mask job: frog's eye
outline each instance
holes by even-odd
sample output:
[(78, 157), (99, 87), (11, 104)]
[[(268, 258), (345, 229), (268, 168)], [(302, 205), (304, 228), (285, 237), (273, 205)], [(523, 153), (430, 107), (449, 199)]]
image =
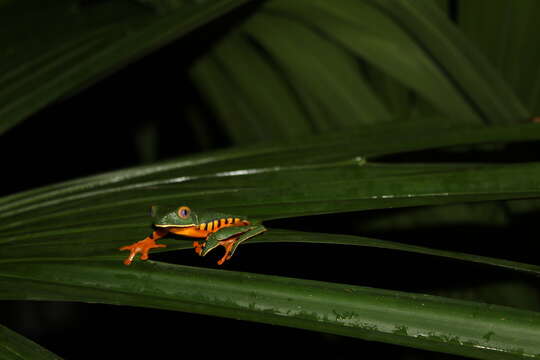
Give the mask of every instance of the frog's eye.
[(184, 219), (188, 217), (189, 217), (190, 213), (190, 208), (186, 206), (182, 206), (178, 209), (178, 213), (177, 211), (179, 217)]

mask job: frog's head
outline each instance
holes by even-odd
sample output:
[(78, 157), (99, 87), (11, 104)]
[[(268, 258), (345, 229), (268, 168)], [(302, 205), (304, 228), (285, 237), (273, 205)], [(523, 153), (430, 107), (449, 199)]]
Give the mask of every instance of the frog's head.
[(198, 223), (196, 214), (187, 206), (184, 205), (179, 207), (173, 207), (151, 206), (151, 215), (153, 219), (153, 222), (156, 227), (185, 227), (194, 226)]

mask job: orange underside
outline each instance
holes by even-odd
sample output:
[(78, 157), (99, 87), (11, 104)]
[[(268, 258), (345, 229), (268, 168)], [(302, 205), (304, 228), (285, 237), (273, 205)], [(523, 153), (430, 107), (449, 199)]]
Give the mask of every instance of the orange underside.
[(197, 226), (194, 226), (190, 227), (175, 227), (167, 228), (171, 233), (184, 236), (198, 238), (206, 238), (210, 233), (211, 232), (204, 230), (200, 230)]

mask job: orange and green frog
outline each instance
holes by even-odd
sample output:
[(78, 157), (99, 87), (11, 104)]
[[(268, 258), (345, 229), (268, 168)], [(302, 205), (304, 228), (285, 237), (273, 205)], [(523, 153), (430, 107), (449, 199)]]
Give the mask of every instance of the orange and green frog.
[(169, 207), (151, 206), (151, 213), (155, 230), (146, 238), (131, 245), (121, 247), (120, 250), (129, 250), (130, 254), (124, 261), (124, 265), (130, 265), (137, 254), (141, 253), (140, 260), (148, 260), (148, 252), (153, 248), (167, 247), (165, 244), (157, 244), (156, 241), (170, 233), (193, 238), (204, 239), (200, 241), (194, 241), (193, 245), (197, 254), (204, 256), (216, 247), (221, 246), (225, 247), (225, 254), (218, 262), (219, 266), (231, 258), (239, 244), (267, 230), (258, 220), (249, 219), (245, 217), (204, 210), (195, 211), (184, 205), (177, 207)]

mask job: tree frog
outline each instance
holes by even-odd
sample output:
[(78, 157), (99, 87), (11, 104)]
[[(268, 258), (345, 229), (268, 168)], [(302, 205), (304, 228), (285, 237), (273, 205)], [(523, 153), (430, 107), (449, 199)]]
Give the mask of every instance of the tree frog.
[(218, 246), (225, 247), (225, 255), (218, 261), (219, 266), (231, 258), (239, 244), (267, 230), (260, 221), (247, 219), (246, 217), (202, 210), (196, 211), (185, 205), (177, 207), (171, 207), (151, 206), (151, 214), (156, 230), (146, 238), (131, 245), (121, 247), (119, 250), (129, 250), (130, 254), (124, 261), (124, 265), (130, 265), (137, 254), (141, 253), (140, 260), (147, 260), (149, 249), (155, 248), (166, 247), (166, 244), (156, 244), (156, 241), (169, 233), (195, 238), (206, 239), (202, 241), (194, 241), (193, 245), (197, 254), (203, 256)]

